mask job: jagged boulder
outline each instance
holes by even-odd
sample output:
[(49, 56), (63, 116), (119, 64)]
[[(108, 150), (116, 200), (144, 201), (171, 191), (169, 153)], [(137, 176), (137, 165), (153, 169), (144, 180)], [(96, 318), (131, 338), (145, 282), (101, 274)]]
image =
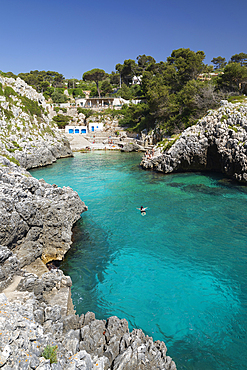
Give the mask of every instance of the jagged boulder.
[(121, 145), (121, 151), (123, 152), (141, 151), (145, 151), (145, 150), (142, 146), (135, 143), (128, 143)]

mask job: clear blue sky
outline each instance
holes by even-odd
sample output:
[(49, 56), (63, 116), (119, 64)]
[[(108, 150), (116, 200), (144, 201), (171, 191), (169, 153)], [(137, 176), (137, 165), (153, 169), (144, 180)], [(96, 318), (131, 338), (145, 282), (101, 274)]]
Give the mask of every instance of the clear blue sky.
[(139, 55), (144, 54), (153, 56), (157, 62), (166, 60), (173, 50), (180, 48), (189, 48), (194, 51), (203, 50), (206, 55), (205, 63), (209, 64), (213, 57), (221, 56), (229, 60), (232, 55), (242, 52), (247, 53), (246, 25), (247, 5), (247, 0), (210, 0), (206, 1), (194, 0), (124, 0), (120, 1), (106, 0), (8, 0), (0, 0), (0, 70), (5, 72), (10, 71), (16, 74), (33, 70), (52, 70), (60, 72), (67, 78), (80, 78), (84, 72), (93, 68), (100, 68), (109, 73), (114, 70), (117, 63), (122, 63), (126, 59), (135, 59)]

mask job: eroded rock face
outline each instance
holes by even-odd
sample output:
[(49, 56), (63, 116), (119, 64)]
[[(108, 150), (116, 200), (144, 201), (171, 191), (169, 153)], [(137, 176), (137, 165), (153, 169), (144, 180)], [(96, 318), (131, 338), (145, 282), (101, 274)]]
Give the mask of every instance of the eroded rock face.
[[(9, 249), (17, 257), (20, 268), (31, 263), (40, 256), (45, 263), (54, 260), (61, 260), (71, 245), (72, 226), (80, 217), (81, 213), (88, 209), (80, 199), (77, 193), (68, 187), (59, 188), (55, 185), (51, 185), (42, 180), (38, 180), (34, 178), (27, 172), (23, 169), (13, 164), (3, 157), (0, 157), (0, 245)], [(4, 251), (2, 251), (2, 257), (4, 260)]]
[[(167, 348), (163, 342), (153, 342), (152, 338), (145, 336), (141, 330), (134, 330), (130, 334), (126, 320), (120, 320), (116, 317), (110, 317), (107, 321), (95, 319), (94, 314), (89, 312), (84, 316), (64, 317), (58, 304), (52, 307), (46, 302), (41, 302), (33, 292), (23, 292), (18, 301), (8, 300), (5, 294), (0, 294), (0, 367), (7, 370), (12, 369), (42, 369), (79, 370), (83, 369), (92, 370), (96, 369), (107, 370), (128, 370), (139, 369), (176, 370), (176, 366), (170, 357), (166, 355)], [(52, 346), (57, 346), (57, 364), (50, 364), (50, 360), (46, 360), (41, 356), (47, 345)], [(74, 329), (68, 327), (69, 318), (76, 325)], [(51, 272), (57, 283), (58, 279), (57, 273)]]
[(14, 161), (18, 161), (21, 166), (27, 169), (43, 166), (54, 163), (59, 158), (73, 156), (69, 143), (66, 137), (62, 135), (52, 118), (48, 113), (44, 96), (32, 88), (19, 78), (16, 79), (0, 76), (0, 154)]
[(195, 125), (185, 130), (169, 150), (157, 156), (151, 158), (143, 157), (141, 164), (143, 168), (152, 169), (166, 173), (189, 171), (215, 171), (220, 172), (241, 182), (247, 183), (247, 104), (233, 104), (223, 101), (223, 106), (216, 111), (212, 111)]

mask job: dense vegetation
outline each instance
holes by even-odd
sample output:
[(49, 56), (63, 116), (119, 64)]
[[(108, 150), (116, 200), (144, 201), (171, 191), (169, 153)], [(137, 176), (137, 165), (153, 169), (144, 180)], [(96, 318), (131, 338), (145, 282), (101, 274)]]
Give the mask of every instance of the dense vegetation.
[[(118, 63), (115, 67), (115, 71), (108, 74), (103, 70), (96, 68), (83, 73), (82, 80), (72, 79), (66, 80), (62, 74), (52, 71), (32, 71), (28, 73), (22, 73), (18, 75), (38, 91), (43, 93), (47, 99), (51, 99), (55, 103), (62, 103), (77, 97), (84, 97), (86, 92), (93, 96), (120, 96), (127, 100), (139, 99), (139, 103), (123, 107), (121, 111), (123, 117), (119, 123), (125, 126), (129, 126), (129, 129), (138, 132), (144, 129), (148, 130), (158, 126), (164, 132), (171, 134), (176, 133), (193, 124), (210, 109), (217, 107), (222, 98), (247, 93), (247, 54), (241, 53), (233, 55), (228, 63), (225, 58), (220, 56), (212, 59), (213, 66), (204, 64), (205, 55), (203, 51), (194, 52), (189, 49), (181, 48), (172, 52), (165, 62), (156, 62), (152, 56), (140, 55), (135, 60), (127, 59), (122, 64)], [(60, 116), (58, 124), (62, 127), (65, 123)], [(10, 72), (3, 74), (9, 77), (16, 77)], [(69, 98), (63, 93), (66, 88), (68, 92)]]
[[(233, 94), (235, 95), (242, 94), (247, 91), (247, 54), (240, 53), (239, 60), (237, 55), (233, 56), (228, 64), (221, 57), (215, 58), (212, 61), (216, 67), (204, 65), (205, 55), (203, 51), (194, 52), (189, 49), (179, 49), (173, 51), (170, 57), (168, 57), (166, 62), (162, 62), (156, 63), (153, 58), (142, 56), (137, 58), (138, 64), (131, 60), (125, 61), (123, 65), (117, 65), (116, 67), (122, 75), (122, 81), (127, 84), (130, 79), (141, 74), (141, 83), (138, 87), (137, 96), (144, 97), (138, 105), (131, 105), (124, 111), (124, 117), (119, 123), (123, 125), (128, 125), (133, 131), (140, 131), (144, 129), (150, 129), (158, 126), (162, 131), (168, 134), (178, 133), (185, 128), (193, 124), (209, 110), (217, 107), (221, 99)], [(213, 77), (212, 73), (213, 69), (217, 72), (224, 72)], [(124, 85), (126, 90), (130, 92), (133, 86)], [(140, 67), (140, 59), (142, 62)]]

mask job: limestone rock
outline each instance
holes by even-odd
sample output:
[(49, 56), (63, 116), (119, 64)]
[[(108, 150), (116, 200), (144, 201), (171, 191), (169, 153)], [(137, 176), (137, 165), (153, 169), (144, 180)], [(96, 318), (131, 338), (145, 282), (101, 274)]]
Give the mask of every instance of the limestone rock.
[(121, 149), (122, 152), (126, 152), (139, 151), (145, 151), (145, 150), (142, 146), (135, 143), (126, 143), (126, 145), (125, 143)]
[(43, 166), (54, 163), (59, 158), (73, 156), (69, 143), (66, 137), (60, 133), (58, 128), (48, 115), (45, 99), (43, 95), (39, 93), (19, 78), (16, 79), (0, 76), (0, 82), (3, 88), (11, 88), (14, 92), (8, 97), (4, 97), (0, 102), (0, 154), (14, 161), (18, 161), (21, 166), (27, 169)]
[(141, 163), (142, 167), (148, 169), (153, 169), (165, 173), (189, 171), (215, 171), (220, 172), (240, 182), (247, 183), (247, 177), (247, 104), (234, 104), (224, 102), (223, 106), (215, 111), (210, 111), (207, 116), (202, 118), (196, 125), (189, 128), (184, 131), (170, 149), (164, 151), (164, 153), (151, 158), (144, 156)]

